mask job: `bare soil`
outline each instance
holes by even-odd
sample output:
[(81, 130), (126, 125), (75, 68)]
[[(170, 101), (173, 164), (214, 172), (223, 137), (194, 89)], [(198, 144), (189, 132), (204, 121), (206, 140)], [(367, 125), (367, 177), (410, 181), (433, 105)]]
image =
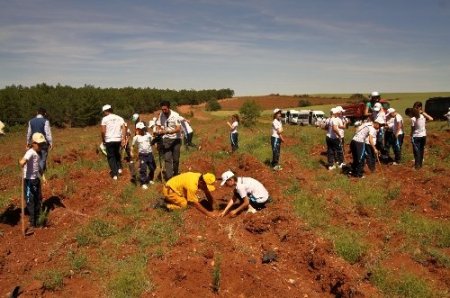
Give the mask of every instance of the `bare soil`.
[[(368, 281), (368, 270), (359, 263), (352, 265), (336, 255), (331, 242), (311, 230), (293, 211), (292, 198), (283, 194), (289, 179), (296, 179), (301, 187), (313, 189), (318, 187), (312, 178), (317, 173), (304, 168), (298, 160), (287, 154), (283, 156), (283, 162), (288, 165), (285, 171), (275, 172), (248, 153), (230, 155), (216, 163), (210, 153), (228, 150), (227, 136), (220, 136), (212, 140), (200, 136), (201, 150), (194, 152), (181, 165), (182, 171), (190, 170), (202, 172), (214, 169), (217, 176), (225, 170), (232, 169), (240, 175), (258, 178), (267, 188), (274, 200), (264, 209), (254, 214), (242, 214), (236, 218), (208, 219), (192, 208), (183, 213), (184, 222), (178, 242), (161, 258), (150, 258), (147, 270), (155, 286), (151, 292), (144, 293), (143, 297), (284, 297), (378, 297), (383, 295)], [(10, 206), (1, 211), (4, 220), (0, 225), (0, 296), (10, 294), (16, 286), (20, 286), (21, 297), (94, 297), (105, 296), (105, 285), (100, 283), (100, 273), (92, 270), (75, 274), (67, 269), (67, 251), (77, 248), (75, 229), (85, 224), (107, 206), (105, 198), (100, 195), (98, 190), (109, 189), (112, 196), (117, 195), (128, 183), (128, 179), (121, 179), (113, 186), (106, 170), (82, 169), (70, 173), (70, 179), (65, 181), (56, 177), (49, 177), (49, 183), (43, 186), (43, 198), (51, 207), (48, 226), (35, 231), (34, 235), (26, 237), (21, 235), (19, 194), (13, 196)], [(387, 184), (402, 178), (400, 199), (389, 202), (392, 209), (418, 210), (426, 218), (450, 220), (450, 202), (448, 195), (450, 169), (441, 167), (429, 170), (439, 172), (439, 178), (430, 180), (422, 172), (413, 170), (408, 163), (399, 167), (383, 166), (383, 175)], [(404, 236), (394, 232), (389, 242), (390, 257), (384, 262), (387, 267), (403, 272), (413, 272), (434, 281), (439, 288), (450, 288), (450, 270), (430, 260), (421, 264), (401, 250)], [(375, 248), (365, 261), (370, 264), (385, 247), (385, 236), (392, 227), (370, 216), (371, 210), (350, 211), (334, 204), (331, 211), (337, 223), (345, 222), (354, 229), (366, 232), (368, 238)], [(52, 166), (61, 167), (81, 159), (94, 161), (104, 157), (95, 153), (96, 145), (87, 145), (81, 150), (74, 139), (66, 143), (74, 148), (64, 155), (50, 154)], [(50, 268), (56, 268), (69, 272), (64, 278), (64, 287), (55, 291), (46, 291), (36, 274)], [(13, 165), (22, 154), (22, 144), (8, 144), (9, 152), (3, 144), (0, 159), (3, 165)], [(441, 140), (450, 137), (450, 133), (446, 131), (444, 138), (431, 135), (427, 147), (439, 146), (443, 157), (450, 152), (450, 146)], [(221, 261), (221, 283), (219, 293), (212, 292), (212, 273), (217, 260)], [(20, 183), (20, 178), (1, 174), (0, 179), (0, 191), (5, 191)], [(218, 187), (214, 195), (217, 200), (215, 208), (222, 208), (231, 194), (229, 189)], [(209, 122), (205, 113), (195, 129), (199, 136), (216, 124)], [(287, 107), (291, 104), (278, 105), (281, 97), (270, 97), (264, 103), (264, 109), (279, 106)], [(112, 213), (108, 218), (120, 225), (137, 224)], [(225, 100), (221, 102), (223, 109), (236, 109), (239, 101)], [(136, 253), (136, 247), (123, 247), (122, 257)], [(325, 148), (312, 148), (311, 157), (318, 159)], [(95, 264), (102, 259), (92, 249), (89, 262)], [(98, 133), (98, 129), (72, 130), (81, 134)], [(289, 139), (285, 146), (298, 144), (297, 140)], [(331, 196), (340, 190), (321, 190)], [(74, 182), (74, 192), (67, 191), (67, 186)], [(263, 256), (272, 256), (272, 261), (264, 263)], [(65, 131), (56, 131), (56, 136), (62, 137)], [(190, 108), (179, 107), (184, 113)], [(149, 208), (148, 213), (157, 211)], [(151, 187), (161, 188), (160, 184)]]

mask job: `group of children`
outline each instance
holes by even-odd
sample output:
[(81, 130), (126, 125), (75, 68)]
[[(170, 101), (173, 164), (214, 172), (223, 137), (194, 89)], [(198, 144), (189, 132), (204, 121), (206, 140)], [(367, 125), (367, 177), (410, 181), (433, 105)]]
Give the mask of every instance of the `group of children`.
[[(377, 161), (381, 164), (380, 160), (393, 165), (401, 164), (401, 152), (405, 134), (403, 117), (393, 108), (385, 110), (380, 102), (380, 96), (378, 92), (372, 92), (371, 99), (366, 106), (365, 114), (367, 118), (356, 130), (350, 144), (350, 148), (352, 155), (352, 160), (351, 169), (348, 173), (352, 176), (360, 178), (364, 177), (364, 166), (366, 162), (370, 171), (374, 172)], [(326, 138), (327, 149), (328, 169), (331, 170), (344, 167), (344, 129), (348, 127), (349, 122), (344, 116), (345, 111), (342, 107), (338, 106), (331, 109), (331, 117), (326, 120), (324, 127), (327, 131)], [(413, 145), (413, 149), (415, 164), (415, 168), (418, 169), (422, 167), (424, 150), (426, 142), (426, 130), (425, 125), (426, 121), (430, 121), (434, 119), (423, 111), (421, 102), (416, 102), (413, 107), (406, 110), (405, 114), (411, 118), (411, 140)], [(391, 147), (394, 154), (393, 160), (390, 155)]]

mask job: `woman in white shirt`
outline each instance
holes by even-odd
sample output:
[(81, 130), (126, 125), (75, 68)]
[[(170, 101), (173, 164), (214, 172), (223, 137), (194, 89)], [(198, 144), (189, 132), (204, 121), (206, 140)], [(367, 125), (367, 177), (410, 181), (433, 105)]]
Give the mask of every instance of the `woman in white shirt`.
[(276, 169), (277, 171), (282, 170), (281, 166), (279, 164), (280, 153), (281, 147), (281, 142), (284, 142), (284, 139), (282, 135), (283, 127), (282, 129), (281, 116), (281, 110), (277, 108), (278, 109), (274, 109), (273, 114), (272, 131), (271, 140), (272, 154), (273, 152), (271, 165), (275, 171)]
[(230, 131), (230, 138), (231, 148), (232, 152), (236, 151), (239, 148), (238, 143), (238, 133), (237, 129), (239, 124), (239, 115), (237, 114), (235, 114), (231, 116), (231, 123), (229, 122), (227, 122), (228, 127), (229, 125)]
[(420, 169), (423, 164), (424, 151), (426, 143), (426, 121), (428, 120), (432, 122), (433, 118), (424, 112), (422, 111), (422, 107), (420, 102), (416, 102), (413, 108), (405, 111), (406, 114), (411, 117), (411, 138), (415, 163), (415, 169)]

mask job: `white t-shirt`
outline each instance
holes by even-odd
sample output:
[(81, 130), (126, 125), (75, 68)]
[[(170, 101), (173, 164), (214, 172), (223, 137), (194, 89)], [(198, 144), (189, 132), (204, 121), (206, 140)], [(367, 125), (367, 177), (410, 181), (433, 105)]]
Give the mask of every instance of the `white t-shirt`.
[(179, 118), (181, 124), (181, 128), (182, 128), (185, 135), (192, 133), (193, 133), (193, 130), (189, 123), (184, 117), (180, 116), (180, 120)]
[(272, 123), (272, 137), (278, 138), (280, 137), (278, 131), (281, 133), (282, 131), (282, 123), (278, 119), (274, 119)]
[(372, 122), (365, 122), (359, 127), (355, 134), (353, 138), (354, 141), (364, 143), (369, 135), (372, 126), (373, 129), (373, 125)]
[(395, 131), (393, 130), (394, 126), (394, 117), (388, 117), (386, 122), (387, 126), (387, 129), (390, 131)]
[[(345, 117), (343, 116), (338, 118), (342, 121), (341, 122), (340, 126), (344, 126), (348, 123), (348, 119)], [(343, 138), (344, 138), (345, 133), (344, 132), (344, 128), (338, 128), (340, 137)]]
[(239, 125), (238, 121), (234, 121), (231, 125), (231, 133), (235, 133), (239, 132), (237, 130), (238, 125)]
[(138, 153), (142, 153), (144, 154), (151, 153), (152, 151), (151, 143), (152, 139), (151, 135), (148, 133), (143, 134), (145, 135), (135, 135), (133, 138), (132, 142), (132, 146), (134, 146), (137, 142), (138, 146)]
[(377, 135), (377, 131), (373, 126), (369, 126), (369, 134), (366, 139), (365, 142), (365, 143), (370, 145), (369, 135), (370, 136), (372, 136), (374, 144), (376, 141)]
[(31, 148), (26, 151), (26, 152), (23, 158), (23, 159), (27, 160), (27, 162), (24, 167), (23, 170), (23, 177), (26, 179), (34, 179), (39, 178), (40, 175), (39, 170), (39, 164), (40, 158), (37, 152), (32, 148)]
[(415, 116), (411, 118), (411, 125), (413, 128), (413, 133), (412, 137), (422, 137), (426, 136), (426, 127), (425, 129), (426, 118), (422, 115), (420, 115), (420, 116), (417, 120)]
[(249, 177), (237, 177), (236, 188), (237, 193), (238, 193), (241, 198), (247, 197), (251, 194), (256, 200), (257, 203), (262, 203), (266, 202), (269, 196), (268, 192), (266, 189), (260, 182), (253, 178)]
[[(343, 132), (341, 136), (341, 128), (340, 130), (339, 126), (343, 126), (342, 120), (340, 118), (336, 117), (332, 117), (329, 122), (327, 134), (328, 137), (334, 139), (343, 137)], [(335, 131), (333, 130), (333, 126), (336, 126), (339, 132), (339, 135), (336, 135)], [(343, 128), (342, 130), (343, 131)]]
[(403, 128), (403, 119), (401, 115), (397, 113), (395, 117), (394, 116), (393, 130), (394, 134), (396, 133), (400, 125), (401, 127), (399, 133), (399, 134), (403, 134), (404, 133)]
[(125, 123), (124, 119), (121, 117), (115, 114), (110, 114), (102, 118), (101, 124), (102, 126), (106, 126), (105, 141), (106, 143), (111, 142), (120, 142), (122, 139), (122, 127)]
[[(172, 110), (170, 110), (170, 114), (167, 118), (165, 114), (161, 112), (156, 122), (156, 125), (158, 125), (162, 127), (165, 131), (170, 130), (168, 131), (176, 129), (176, 126), (181, 126), (180, 119), (180, 115), (176, 112)], [(181, 137), (181, 132), (176, 132), (178, 133), (165, 134), (162, 136), (163, 138), (176, 139), (180, 139)]]
[(375, 119), (373, 120), (381, 124), (384, 124), (386, 122), (386, 118), (385, 113), (383, 110), (380, 110), (377, 114)]

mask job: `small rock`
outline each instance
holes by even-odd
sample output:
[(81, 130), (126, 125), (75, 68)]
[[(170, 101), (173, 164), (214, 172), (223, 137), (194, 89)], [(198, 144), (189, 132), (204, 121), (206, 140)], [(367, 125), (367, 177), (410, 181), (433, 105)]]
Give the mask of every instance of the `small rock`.
[(275, 251), (271, 250), (266, 252), (265, 252), (262, 258), (262, 263), (269, 263), (277, 260), (277, 255)]
[(295, 284), (295, 280), (293, 279), (288, 279), (288, 283), (293, 284)]

